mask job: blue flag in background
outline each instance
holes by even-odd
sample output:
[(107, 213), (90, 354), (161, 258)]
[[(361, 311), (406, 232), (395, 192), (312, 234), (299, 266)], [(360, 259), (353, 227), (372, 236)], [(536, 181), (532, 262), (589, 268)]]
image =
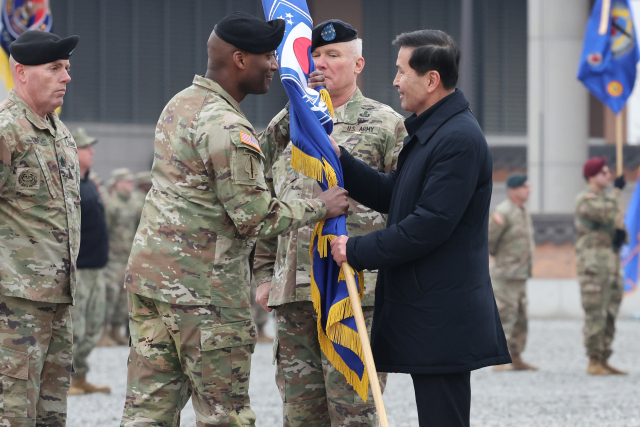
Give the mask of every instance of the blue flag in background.
[[(334, 128), (330, 110), (327, 104), (330, 100), (326, 91), (318, 91), (307, 87), (309, 74), (315, 69), (311, 54), (312, 21), (305, 0), (262, 0), (266, 20), (283, 19), (286, 23), (286, 31), (282, 42), (277, 49), (277, 58), (282, 82), (290, 101), (290, 136), (293, 145), (291, 163), (292, 167), (301, 173), (317, 180), (324, 191), (336, 185), (344, 187), (341, 165), (328, 137)], [(346, 218), (342, 216), (337, 218), (323, 220), (315, 226), (310, 245), (310, 256), (312, 264), (311, 281), (311, 292), (313, 304), (318, 316), (318, 333), (321, 349), (327, 358), (346, 378), (363, 400), (367, 400), (369, 379), (364, 363), (363, 355), (347, 287), (341, 269), (330, 256), (329, 243), (336, 236), (347, 235)], [(364, 291), (364, 280), (361, 272), (355, 274), (361, 299)]]
[(10, 44), (24, 32), (30, 30), (35, 30), (48, 32), (52, 32), (52, 17), (49, 2), (49, 0), (0, 0), (0, 47), (0, 77), (5, 84), (7, 91), (13, 88), (13, 80), (9, 64), (9, 58), (10, 54), (9, 49)]
[(634, 193), (630, 201), (625, 218), (625, 225), (628, 232), (629, 243), (622, 247), (621, 255), (624, 279), (624, 288), (625, 296), (637, 290), (639, 278), (640, 235), (640, 181), (637, 181), (635, 188)]
[(596, 0), (587, 26), (578, 74), (578, 78), (587, 88), (591, 92), (617, 115), (624, 106), (633, 89), (636, 78), (636, 64), (640, 58), (632, 13), (628, 0)]

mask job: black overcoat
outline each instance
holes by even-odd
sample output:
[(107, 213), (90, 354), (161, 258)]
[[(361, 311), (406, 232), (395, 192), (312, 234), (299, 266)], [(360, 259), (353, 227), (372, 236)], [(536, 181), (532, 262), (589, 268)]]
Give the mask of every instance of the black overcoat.
[(407, 119), (408, 136), (399, 157), (397, 169), (390, 174), (381, 174), (342, 150), (341, 159), (346, 187), (350, 197), (367, 206), (388, 215), (387, 228), (359, 237), (349, 237), (347, 244), (347, 260), (356, 269), (378, 269), (371, 343), (378, 371), (424, 374), (458, 373), (511, 361), (490, 281), (488, 250), (488, 222), (492, 183), (492, 160), (486, 141), (462, 91), (457, 90), (427, 111), (428, 119), (412, 132), (410, 124), (420, 123), (420, 116)]

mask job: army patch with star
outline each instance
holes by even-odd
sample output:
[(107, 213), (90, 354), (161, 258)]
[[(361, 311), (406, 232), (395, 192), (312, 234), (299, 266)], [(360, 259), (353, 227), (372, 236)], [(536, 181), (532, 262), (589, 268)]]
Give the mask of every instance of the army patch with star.
[(39, 189), (40, 183), (40, 173), (39, 169), (33, 168), (18, 168), (17, 171), (18, 178), (17, 179), (16, 188), (21, 189)]

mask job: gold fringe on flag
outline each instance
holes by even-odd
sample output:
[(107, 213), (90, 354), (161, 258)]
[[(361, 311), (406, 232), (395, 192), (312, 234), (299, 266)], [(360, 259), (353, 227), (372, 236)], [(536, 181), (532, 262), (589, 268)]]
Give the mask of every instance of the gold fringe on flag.
[[(354, 316), (352, 305), (349, 297), (342, 300), (330, 308), (327, 318), (327, 334), (322, 328), (321, 295), (314, 277), (312, 268), (311, 275), (311, 294), (314, 308), (318, 316), (317, 326), (320, 345), (323, 352), (337, 370), (343, 374), (349, 383), (365, 402), (367, 401), (369, 384), (368, 373), (365, 366), (363, 375), (361, 380), (356, 373), (350, 369), (333, 348), (333, 342), (350, 349), (362, 360), (363, 354), (358, 332), (341, 323), (343, 319)], [(311, 238), (309, 252), (310, 258), (313, 264), (313, 250), (316, 239), (319, 255), (324, 258), (329, 255), (329, 243), (338, 236), (332, 235), (321, 235), (325, 221), (323, 220), (315, 225)], [(362, 300), (364, 293), (364, 276), (362, 271), (356, 272), (359, 283), (359, 295)], [(338, 281), (345, 280), (344, 274), (340, 268)]]
[(329, 93), (327, 89), (324, 88), (319, 91), (321, 99), (324, 101), (327, 107), (328, 112), (330, 113), (331, 117), (334, 117), (334, 111), (331, 98)]
[[(368, 400), (369, 378), (367, 369), (365, 364), (362, 378), (349, 368), (335, 350), (333, 344), (336, 343), (352, 350), (363, 361), (363, 352), (358, 332), (341, 323), (343, 319), (354, 316), (352, 305), (349, 296), (336, 304), (330, 309), (327, 320), (328, 336), (322, 328), (322, 320), (321, 295), (317, 284), (315, 280), (312, 267), (310, 280), (312, 301), (315, 310), (318, 315), (317, 325), (319, 341), (322, 351), (335, 368), (344, 375), (348, 382), (365, 402)], [(338, 185), (337, 175), (332, 166), (322, 157), (322, 161), (306, 154), (294, 145), (292, 145), (291, 165), (297, 171), (309, 177), (322, 182), (325, 177), (329, 188)], [(313, 265), (313, 256), (314, 240), (317, 239), (317, 248), (320, 256), (325, 259), (329, 254), (329, 243), (338, 236), (332, 235), (322, 235), (325, 220), (316, 223), (311, 239), (309, 251), (310, 258)], [(329, 93), (326, 89), (321, 89), (320, 95), (332, 117), (334, 116), (333, 106)], [(364, 293), (364, 276), (362, 271), (356, 272), (359, 283), (359, 295), (362, 300)], [(341, 268), (337, 281), (346, 280)]]
[[(312, 271), (311, 274), (311, 293), (313, 305), (318, 317), (317, 327), (320, 346), (322, 351), (335, 368), (344, 375), (347, 381), (355, 390), (365, 403), (368, 399), (369, 381), (369, 375), (365, 364), (362, 378), (359, 377), (343, 360), (335, 350), (332, 339), (337, 343), (354, 351), (359, 350), (358, 356), (362, 359), (362, 351), (357, 333), (339, 322), (329, 327), (329, 333), (331, 337), (327, 336), (322, 328), (321, 317), (321, 296)], [(357, 343), (355, 346), (349, 345)], [(349, 301), (348, 298), (343, 301)], [(355, 334), (355, 342), (353, 337)]]

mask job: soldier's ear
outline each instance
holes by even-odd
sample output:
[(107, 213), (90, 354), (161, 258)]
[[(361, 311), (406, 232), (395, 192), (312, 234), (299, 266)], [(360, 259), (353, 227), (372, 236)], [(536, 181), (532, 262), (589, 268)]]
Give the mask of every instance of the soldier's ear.
[(25, 83), (26, 81), (26, 69), (25, 65), (16, 62), (14, 65), (14, 77), (18, 79), (21, 83)]
[(247, 63), (246, 58), (247, 60), (246, 54), (242, 51), (238, 50), (233, 53), (233, 59), (234, 63), (239, 69), (244, 70), (246, 69)]

